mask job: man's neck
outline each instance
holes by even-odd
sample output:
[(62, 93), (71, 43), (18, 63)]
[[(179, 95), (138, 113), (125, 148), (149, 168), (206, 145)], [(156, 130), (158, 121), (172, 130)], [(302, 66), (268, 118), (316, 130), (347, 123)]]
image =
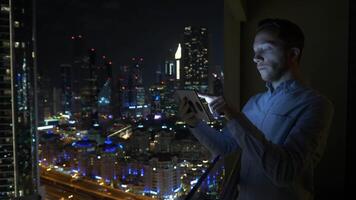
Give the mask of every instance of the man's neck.
[(275, 81), (272, 81), (271, 83), (274, 89), (275, 89), (282, 83), (289, 80), (301, 80), (300, 74), (299, 70), (291, 70), (287, 71), (282, 77), (281, 75), (281, 78)]

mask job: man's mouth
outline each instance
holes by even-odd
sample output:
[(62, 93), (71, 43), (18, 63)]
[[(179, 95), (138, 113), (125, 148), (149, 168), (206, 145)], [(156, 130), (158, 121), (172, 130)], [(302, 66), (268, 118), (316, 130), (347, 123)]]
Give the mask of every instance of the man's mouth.
[(257, 69), (260, 70), (265, 70), (267, 68), (264, 66), (257, 66)]

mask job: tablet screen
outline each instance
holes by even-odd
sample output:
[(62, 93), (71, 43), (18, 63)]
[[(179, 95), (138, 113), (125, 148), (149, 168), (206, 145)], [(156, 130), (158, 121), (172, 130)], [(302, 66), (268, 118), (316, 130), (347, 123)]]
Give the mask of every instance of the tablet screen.
[(196, 114), (198, 118), (204, 121), (209, 122), (214, 120), (214, 119), (208, 107), (207, 102), (203, 102), (201, 98), (199, 97), (198, 96), (197, 92), (193, 90), (177, 90), (176, 93), (177, 94), (180, 101), (184, 98), (186, 97), (191, 108)]

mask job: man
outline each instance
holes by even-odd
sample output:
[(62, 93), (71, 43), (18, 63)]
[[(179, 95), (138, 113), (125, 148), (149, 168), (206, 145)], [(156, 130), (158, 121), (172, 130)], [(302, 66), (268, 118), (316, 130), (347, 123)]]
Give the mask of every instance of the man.
[(269, 199), (274, 200), (313, 199), (313, 171), (321, 157), (326, 143), (328, 130), (333, 114), (333, 107), (329, 100), (314, 90), (303, 84), (299, 66), (304, 44), (304, 36), (300, 28), (289, 20), (275, 19), (266, 19), (259, 23), (253, 46), (255, 54), (253, 60), (257, 65), (257, 69), (261, 77), (266, 83), (267, 91), (256, 95), (250, 98), (241, 111), (234, 110), (225, 102), (223, 97), (217, 98), (208, 105), (214, 112), (223, 113), (227, 121), (226, 127), (222, 133), (218, 133), (195, 117), (185, 99), (181, 102), (179, 112), (182, 118), (189, 126), (195, 137), (215, 155), (223, 155), (241, 149), (241, 164), (239, 185), (240, 191), (239, 200), (264, 200)]

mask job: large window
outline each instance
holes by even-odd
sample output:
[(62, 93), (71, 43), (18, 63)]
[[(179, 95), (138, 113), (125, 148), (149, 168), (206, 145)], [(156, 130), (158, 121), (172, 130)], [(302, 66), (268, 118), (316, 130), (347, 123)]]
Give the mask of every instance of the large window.
[[(95, 198), (98, 193), (103, 196), (125, 196), (135, 198), (183, 199), (191, 190), (214, 159), (207, 149), (192, 135), (184, 121), (177, 116), (178, 104), (174, 94), (177, 89), (188, 89), (216, 95), (222, 95), (223, 69), (223, 1), (184, 0), (164, 1), (120, 1), (116, 0), (96, 1), (71, 1), (67, 0), (55, 1), (37, 0), (37, 52), (39, 99), (39, 157), (42, 185), (46, 186), (44, 192), (49, 199), (59, 193), (67, 198), (88, 193), (81, 198)], [(216, 199), (221, 187), (225, 167), (219, 162), (204, 180), (198, 192), (204, 188), (206, 198)], [(220, 117), (208, 124), (219, 133), (222, 129), (224, 122)], [(75, 192), (73, 186), (81, 188), (81, 192)]]

